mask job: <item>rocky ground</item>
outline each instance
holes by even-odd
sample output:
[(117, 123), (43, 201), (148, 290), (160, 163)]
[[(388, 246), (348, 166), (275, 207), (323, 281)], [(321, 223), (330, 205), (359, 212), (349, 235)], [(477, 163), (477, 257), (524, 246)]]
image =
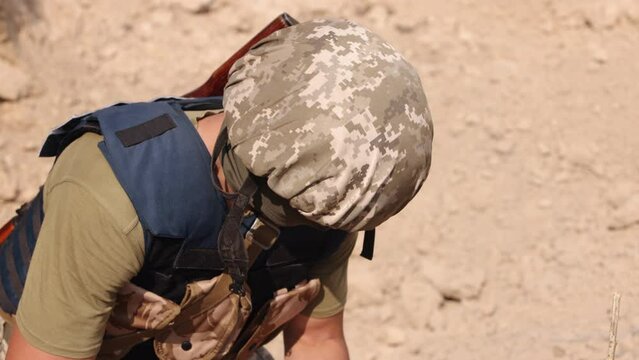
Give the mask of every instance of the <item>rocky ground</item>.
[[(165, 95), (180, 95), (198, 85), (221, 62), (278, 13), (286, 11), (301, 20), (323, 17), (347, 17), (368, 26), (394, 44), (418, 68), (429, 98), (435, 126), (434, 158), (430, 178), (414, 202), (379, 230), (375, 261), (370, 262), (353, 257), (350, 270), (350, 295), (346, 316), (347, 337), (353, 359), (604, 359), (607, 353), (610, 304), (614, 290), (622, 294), (617, 360), (639, 358), (639, 106), (639, 4), (638, 0), (444, 1), (377, 0), (312, 2), (203, 0), (101, 1), (79, 0), (1, 0), (0, 13), (0, 223), (8, 219), (16, 206), (33, 196), (52, 163), (36, 156), (47, 131), (70, 116), (118, 101), (142, 100)], [(281, 355), (280, 345), (271, 346)]]

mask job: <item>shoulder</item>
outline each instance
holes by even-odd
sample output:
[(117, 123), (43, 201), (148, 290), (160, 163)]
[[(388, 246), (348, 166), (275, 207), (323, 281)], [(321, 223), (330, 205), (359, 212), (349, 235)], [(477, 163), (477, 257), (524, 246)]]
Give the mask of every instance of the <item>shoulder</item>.
[(70, 196), (83, 197), (82, 201), (87, 207), (98, 206), (109, 214), (116, 226), (124, 232), (129, 232), (138, 224), (139, 220), (132, 204), (116, 177), (109, 164), (98, 147), (99, 143), (103, 140), (102, 136), (92, 133), (86, 133), (69, 145), (58, 158), (51, 171), (45, 183), (44, 190), (44, 199), (45, 215), (48, 208), (56, 205), (48, 203), (51, 193), (61, 188), (61, 184), (65, 184), (64, 188), (75, 187), (84, 191), (70, 192)]

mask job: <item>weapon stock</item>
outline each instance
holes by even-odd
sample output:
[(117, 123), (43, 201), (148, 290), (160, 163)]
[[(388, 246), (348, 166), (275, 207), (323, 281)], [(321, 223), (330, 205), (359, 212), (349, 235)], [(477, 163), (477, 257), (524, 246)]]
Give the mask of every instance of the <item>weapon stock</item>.
[(6, 240), (13, 231), (15, 227), (14, 220), (15, 219), (11, 219), (10, 221), (5, 224), (1, 229), (0, 227), (0, 245)]
[[(276, 31), (299, 23), (287, 13), (283, 13), (276, 18), (251, 39), (213, 72), (205, 83), (184, 95), (184, 97), (191, 97), (196, 98), (200, 97), (219, 96), (223, 95), (224, 87), (228, 79), (230, 69), (237, 60), (246, 54), (251, 47), (264, 38)], [(15, 228), (15, 218), (13, 218), (0, 228), (0, 245), (6, 240)]]

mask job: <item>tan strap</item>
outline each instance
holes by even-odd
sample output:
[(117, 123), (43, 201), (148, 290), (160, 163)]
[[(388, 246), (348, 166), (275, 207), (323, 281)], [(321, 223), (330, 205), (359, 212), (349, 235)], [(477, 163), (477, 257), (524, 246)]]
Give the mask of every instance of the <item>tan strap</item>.
[(216, 306), (230, 294), (229, 287), (232, 282), (232, 278), (227, 274), (225, 273), (220, 276), (219, 280), (215, 283), (209, 293), (202, 297), (185, 306), (172, 323), (162, 331), (170, 330), (171, 327), (185, 322), (190, 322), (191, 318), (207, 311)]
[(257, 217), (253, 224), (247, 233), (245, 239), (245, 246), (247, 249), (249, 264), (249, 269), (253, 264), (262, 251), (270, 249), (276, 242), (279, 236), (279, 229), (264, 222)]
[(4, 321), (12, 326), (14, 326), (16, 325), (15, 316), (13, 316), (5, 312), (1, 309), (0, 310), (0, 316)]
[(102, 344), (100, 349), (100, 353), (105, 353), (109, 354), (114, 353), (123, 349), (128, 349), (136, 345), (152, 338), (160, 331), (158, 330), (151, 329), (147, 330), (140, 330), (133, 333), (128, 334), (119, 336), (113, 338), (109, 338), (103, 339)]

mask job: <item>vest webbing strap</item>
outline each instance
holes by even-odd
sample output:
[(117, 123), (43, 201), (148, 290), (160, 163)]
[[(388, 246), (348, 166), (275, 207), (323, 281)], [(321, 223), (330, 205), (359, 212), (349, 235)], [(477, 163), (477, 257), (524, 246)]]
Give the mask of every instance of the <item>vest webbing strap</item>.
[(233, 200), (233, 204), (224, 220), (222, 227), (218, 236), (218, 252), (221, 258), (233, 280), (232, 291), (239, 293), (243, 291), (243, 286), (250, 266), (246, 248), (243, 243), (240, 231), (243, 215), (248, 206), (250, 201), (257, 191), (257, 185), (251, 176), (247, 177), (238, 192), (234, 194), (225, 193), (220, 184), (217, 175), (217, 167), (216, 162), (224, 147), (228, 145), (228, 129), (223, 125), (216, 141), (211, 158), (211, 175), (214, 186), (226, 197)]
[[(231, 276), (225, 273), (219, 276), (221, 277), (208, 294), (201, 299), (190, 304), (182, 310), (173, 322), (173, 326), (178, 326), (183, 323), (191, 321), (191, 317), (215, 307), (221, 301), (229, 295), (229, 288), (233, 282)], [(107, 353), (113, 353), (119, 350), (131, 348), (136, 345), (155, 337), (159, 334), (168, 330), (168, 327), (163, 329), (156, 329), (142, 330), (129, 334), (103, 340), (100, 352)], [(248, 254), (248, 265), (251, 266), (264, 249), (260, 244), (252, 241), (246, 241), (246, 250)]]
[(167, 114), (163, 114), (141, 124), (132, 127), (117, 131), (115, 133), (122, 143), (124, 147), (130, 147), (136, 145), (153, 138), (161, 135), (167, 131), (172, 129), (177, 126), (171, 117)]
[(365, 233), (362, 249), (360, 256), (365, 258), (369, 260), (373, 259), (374, 252), (375, 236), (375, 229), (371, 229), (373, 230), (366, 230)]

